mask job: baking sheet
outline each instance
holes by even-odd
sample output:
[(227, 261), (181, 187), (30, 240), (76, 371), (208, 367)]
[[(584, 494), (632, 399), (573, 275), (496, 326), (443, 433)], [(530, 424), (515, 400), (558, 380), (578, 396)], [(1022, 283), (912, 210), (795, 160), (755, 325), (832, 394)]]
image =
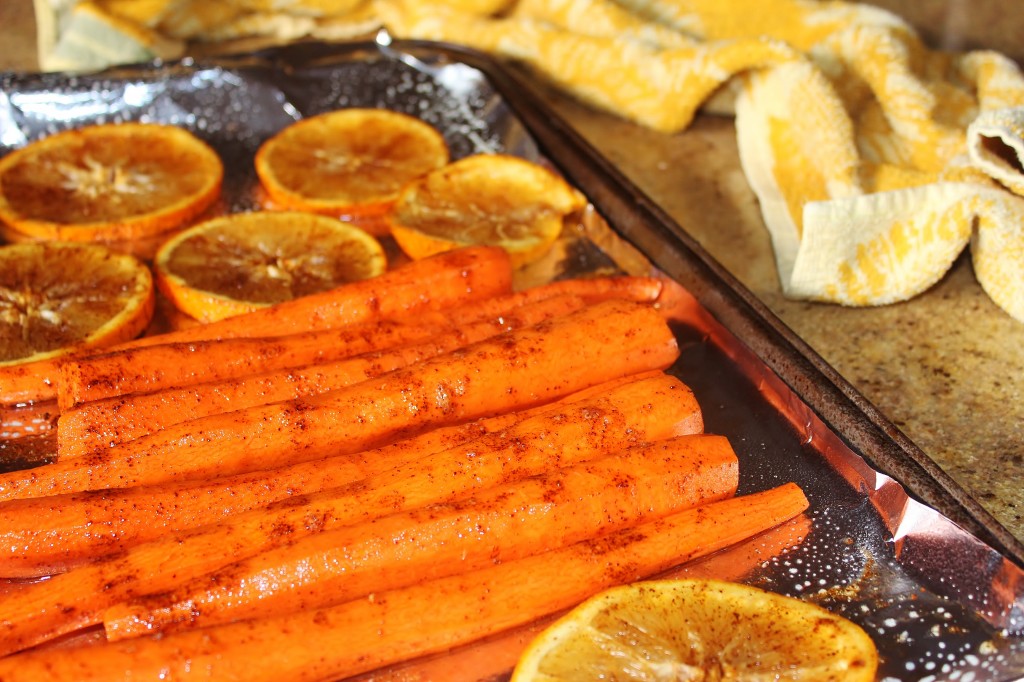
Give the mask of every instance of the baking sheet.
[[(704, 410), (707, 431), (728, 435), (741, 460), (741, 494), (762, 490), (790, 480), (802, 485), (812, 504), (807, 515), (752, 541), (672, 572), (740, 580), (820, 603), (862, 625), (875, 639), (882, 657), (880, 680), (1009, 680), (1024, 677), (1024, 579), (1015, 542), (847, 385), (784, 328), (673, 224), (560, 122), (521, 80), (480, 56), (444, 46), (409, 43), (391, 44), (384, 34), (377, 43), (341, 46), (305, 44), (208, 62), (124, 67), (96, 76), (0, 75), (0, 153), (52, 132), (89, 123), (135, 120), (183, 125), (211, 143), (225, 159), (224, 210), (249, 210), (261, 202), (251, 158), (262, 140), (298, 118), (342, 107), (386, 107), (417, 116), (443, 131), (455, 158), (479, 151), (504, 151), (551, 163), (586, 193), (594, 205), (546, 258), (518, 275), (519, 286), (583, 272), (616, 271), (663, 275), (672, 282), (675, 328), (683, 354), (672, 370), (693, 388)], [(480, 656), (481, 644), (441, 658), (449, 672), (461, 659), (471, 680), (506, 675), (530, 628), (506, 636), (505, 656)]]

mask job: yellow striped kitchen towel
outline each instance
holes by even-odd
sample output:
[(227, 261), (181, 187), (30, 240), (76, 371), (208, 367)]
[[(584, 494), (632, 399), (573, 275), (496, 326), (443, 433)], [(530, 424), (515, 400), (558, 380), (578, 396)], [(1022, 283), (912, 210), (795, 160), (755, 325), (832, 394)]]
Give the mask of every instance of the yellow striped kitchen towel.
[[(402, 0), (378, 2), (384, 24), (399, 35), (464, 43), (524, 63), (587, 102), (667, 132), (683, 129), (714, 92), (727, 88), (734, 92), (737, 134), (744, 171), (758, 197), (772, 240), (783, 291), (791, 297), (859, 306), (887, 304), (911, 298), (938, 282), (969, 243), (978, 281), (997, 304), (1018, 320), (1024, 321), (1024, 153), (1024, 79), (1015, 63), (993, 52), (953, 54), (929, 50), (910, 27), (894, 14), (858, 3), (799, 0), (520, 0), (498, 15)], [(664, 39), (666, 29), (678, 37)]]
[[(173, 38), (194, 40), (222, 36), (225, 26), (258, 32), (274, 13), (311, 22), (291, 29), (315, 35), (327, 16), (338, 22), (358, 15), (360, 28), (383, 25), (395, 36), (456, 42), (525, 64), (557, 86), (592, 105), (670, 134), (686, 128), (703, 107), (733, 107), (743, 170), (757, 196), (771, 237), (783, 291), (790, 297), (858, 306), (879, 305), (907, 300), (938, 282), (967, 247), (979, 282), (997, 305), (1024, 322), (1024, 78), (1015, 62), (991, 51), (948, 53), (927, 48), (911, 27), (893, 13), (859, 3), (836, 0), (266, 0), (176, 1), (174, 7), (209, 5), (241, 13), (210, 28), (179, 13), (145, 24)], [(93, 0), (119, 9), (123, 21), (132, 2), (159, 6), (162, 0)]]

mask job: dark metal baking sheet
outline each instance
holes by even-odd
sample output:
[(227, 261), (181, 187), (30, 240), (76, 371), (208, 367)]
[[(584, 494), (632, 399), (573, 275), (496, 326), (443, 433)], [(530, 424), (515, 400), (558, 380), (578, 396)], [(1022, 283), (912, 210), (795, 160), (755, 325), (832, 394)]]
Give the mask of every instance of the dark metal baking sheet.
[[(874, 637), (882, 656), (882, 680), (1010, 680), (1024, 675), (1024, 548), (820, 358), (699, 247), (687, 234), (554, 114), (525, 80), (481, 55), (452, 46), (383, 41), (343, 45), (301, 44), (203, 63), (190, 62), (123, 67), (94, 76), (0, 75), (0, 153), (56, 130), (94, 122), (149, 120), (183, 125), (209, 141), (226, 159), (225, 209), (247, 211), (260, 203), (251, 157), (262, 140), (297, 118), (348, 106), (383, 106), (416, 115), (442, 129), (456, 157), (479, 151), (506, 151), (551, 163), (586, 194), (594, 207), (546, 260), (520, 275), (521, 284), (597, 269), (659, 274), (670, 280), (676, 305), (670, 306), (683, 355), (672, 370), (693, 388), (704, 410), (707, 430), (728, 436), (741, 460), (741, 494), (792, 480), (803, 486), (813, 506), (805, 516), (753, 541), (672, 572), (741, 580), (823, 604), (861, 624)], [(493, 659), (496, 670), (467, 670), (467, 679), (507, 673), (509, 662)], [(473, 648), (448, 655), (483, 663)]]

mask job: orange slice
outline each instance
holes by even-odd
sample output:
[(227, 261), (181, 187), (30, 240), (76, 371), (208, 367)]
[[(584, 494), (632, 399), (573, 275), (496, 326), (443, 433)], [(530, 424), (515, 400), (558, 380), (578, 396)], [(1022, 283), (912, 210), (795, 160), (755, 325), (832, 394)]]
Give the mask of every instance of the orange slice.
[(153, 279), (148, 268), (134, 257), (114, 252), (100, 245), (62, 242), (37, 242), (0, 246), (0, 366), (56, 357), (82, 348), (109, 345), (134, 338), (146, 328), (154, 312)]
[(255, 167), (264, 189), (275, 207), (308, 211), (354, 221), (375, 234), (383, 234), (386, 228), (381, 218), (391, 205), (401, 188), (414, 179), (447, 163), (449, 159), (449, 151), (443, 136), (433, 127), (413, 117), (389, 110), (352, 108), (327, 113), (301, 120), (285, 128), (262, 145), (255, 156)]
[(800, 680), (806, 682), (869, 682), (874, 680), (879, 657), (873, 641), (859, 626), (814, 604), (740, 584), (713, 580), (665, 580), (636, 583), (605, 591), (583, 603), (540, 634), (525, 650), (512, 676), (512, 682), (548, 682), (578, 680), (724, 680), (759, 682), (771, 680)]
[(219, 197), (224, 167), (216, 152), (188, 131), (172, 126), (151, 124), (127, 123), (92, 126), (53, 134), (0, 158), (0, 219), (15, 231), (34, 238), (73, 241), (106, 241), (129, 240), (162, 233), (185, 224), (206, 210)]
[(268, 212), (238, 214), (212, 219), (176, 234), (157, 251), (154, 261), (157, 287), (179, 310), (200, 321), (213, 321), (381, 274), (387, 267), (385, 252), (377, 240), (363, 230), (326, 216), (290, 211)]
[(415, 259), (470, 245), (498, 245), (508, 250), (515, 268), (533, 261), (547, 252), (560, 235), (565, 217), (585, 206), (585, 198), (555, 173), (537, 164), (518, 157), (498, 154), (481, 154), (464, 158), (412, 182), (403, 189), (388, 217), (392, 235), (403, 252)]

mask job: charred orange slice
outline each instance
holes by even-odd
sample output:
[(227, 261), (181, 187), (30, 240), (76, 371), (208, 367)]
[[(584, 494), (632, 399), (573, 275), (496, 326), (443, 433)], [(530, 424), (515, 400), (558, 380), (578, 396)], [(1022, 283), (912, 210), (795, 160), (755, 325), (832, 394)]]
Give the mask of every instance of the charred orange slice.
[(186, 224), (207, 209), (219, 196), (223, 175), (223, 164), (215, 151), (190, 132), (173, 126), (135, 123), (97, 125), (57, 133), (34, 142), (0, 159), (0, 219), (16, 232), (35, 238), (70, 241), (108, 241), (129, 240), (161, 233)]
[(134, 257), (114, 252), (100, 245), (62, 242), (34, 242), (0, 247), (0, 366), (54, 357), (84, 348), (108, 345), (132, 339), (146, 328), (154, 312), (153, 280), (148, 268)]
[(666, 580), (637, 583), (609, 590), (586, 601), (539, 635), (525, 650), (512, 677), (513, 682), (548, 682), (578, 680), (733, 680), (739, 682), (798, 680), (806, 682), (867, 682), (874, 680), (879, 657), (873, 641), (859, 626), (816, 605), (740, 584), (713, 580)]
[(433, 127), (411, 116), (384, 109), (351, 108), (327, 113), (301, 120), (285, 128), (262, 144), (255, 157), (255, 168), (264, 189), (274, 207), (307, 211), (337, 217), (357, 223), (374, 234), (382, 234), (386, 228), (381, 219), (401, 189), (412, 180), (448, 163), (449, 151), (443, 136)]
[(560, 235), (565, 217), (586, 205), (584, 197), (552, 171), (519, 157), (497, 154), (481, 154), (464, 158), (432, 172), (406, 186), (396, 201), (389, 218), (392, 235), (403, 252), (415, 259), (470, 245), (496, 245), (507, 249), (515, 268), (543, 256)]
[(157, 286), (178, 310), (200, 321), (209, 322), (381, 274), (387, 267), (386, 256), (380, 243), (365, 231), (329, 217), (293, 211), (268, 211), (229, 215), (207, 221), (176, 234), (157, 250), (154, 262)]

